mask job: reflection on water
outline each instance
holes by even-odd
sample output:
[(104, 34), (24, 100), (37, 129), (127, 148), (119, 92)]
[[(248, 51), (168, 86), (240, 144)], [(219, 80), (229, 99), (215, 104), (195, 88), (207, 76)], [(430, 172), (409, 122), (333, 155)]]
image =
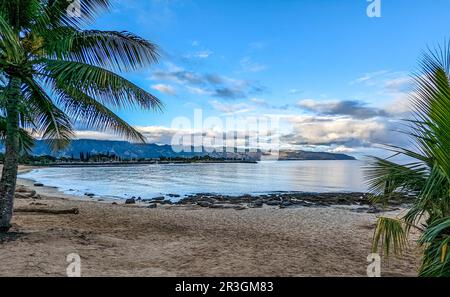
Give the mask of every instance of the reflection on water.
[(279, 162), (261, 162), (257, 164), (176, 164), (111, 167), (53, 168), (43, 168), (21, 175), (21, 177), (35, 180), (49, 186), (57, 187), (67, 193), (82, 195), (87, 192), (102, 196), (121, 197), (140, 196), (144, 198), (150, 198), (166, 194), (177, 194), (181, 195), (197, 193), (214, 193), (231, 195), (246, 194), (258, 194), (272, 192), (290, 192), (294, 191), (315, 192), (344, 192), (363, 191), (367, 190), (363, 180), (362, 168), (363, 163), (359, 161), (281, 161)]

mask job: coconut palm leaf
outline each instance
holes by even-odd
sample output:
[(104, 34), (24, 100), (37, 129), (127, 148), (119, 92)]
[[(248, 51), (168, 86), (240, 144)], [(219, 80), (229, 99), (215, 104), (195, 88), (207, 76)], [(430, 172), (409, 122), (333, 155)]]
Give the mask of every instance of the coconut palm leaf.
[(47, 13), (51, 21), (51, 24), (55, 26), (65, 25), (75, 27), (77, 27), (91, 23), (101, 13), (109, 10), (111, 6), (110, 0), (79, 0), (80, 15), (72, 15), (68, 13), (71, 7), (76, 7), (72, 5), (75, 1), (59, 0), (45, 0), (47, 1), (42, 1), (45, 6), (46, 13)]
[(129, 81), (114, 73), (99, 67), (78, 62), (56, 60), (42, 59), (43, 65), (42, 71), (45, 75), (41, 75), (43, 80), (49, 85), (60, 84), (65, 84), (81, 91), (87, 95), (94, 98), (103, 104), (121, 108), (138, 107), (142, 109), (147, 109), (156, 110), (162, 108), (162, 104), (159, 99)]
[[(154, 44), (138, 36), (126, 31), (119, 32), (113, 31), (85, 30), (83, 31), (68, 27), (63, 27), (52, 30), (47, 30), (45, 34), (52, 35), (52, 38), (47, 38), (48, 42), (42, 45), (48, 57), (84, 63), (101, 67), (114, 71), (128, 71), (137, 69), (148, 66), (158, 61), (159, 55), (158, 47)], [(53, 37), (58, 36), (58, 38)]]
[(407, 238), (404, 226), (404, 222), (398, 219), (388, 218), (383, 217), (378, 220), (377, 226), (374, 233), (374, 238), (372, 248), (372, 253), (377, 253), (379, 246), (381, 246), (385, 255), (390, 255), (392, 252), (397, 255), (401, 254), (407, 246)]
[(25, 80), (25, 85), (23, 92), (25, 99), (24, 99), (29, 109), (29, 113), (33, 116), (35, 128), (42, 133), (41, 137), (46, 140), (47, 140), (54, 150), (60, 149), (66, 146), (74, 135), (72, 125), (69, 117), (52, 102), (52, 100), (42, 87), (38, 83), (31, 79)]
[[(73, 123), (104, 131), (109, 131), (131, 139), (143, 142), (145, 137), (115, 114), (110, 108), (133, 107), (148, 110), (160, 110), (163, 104), (153, 95), (115, 73), (115, 71), (135, 70), (149, 65), (157, 60), (158, 52), (156, 45), (128, 32), (124, 32), (89, 30), (83, 31), (82, 27), (89, 23), (101, 12), (110, 8), (110, 0), (80, 0), (75, 2), (64, 0), (0, 0), (0, 96), (4, 97), (0, 103), (0, 116), (6, 117), (7, 137), (4, 137), (6, 150), (2, 178), (0, 185), (0, 233), (9, 230), (13, 210), (14, 186), (17, 176), (18, 147), (17, 142), (21, 129), (40, 136), (48, 141), (54, 149), (63, 147), (74, 136)], [(79, 3), (79, 15), (69, 14), (71, 8), (77, 8)]]
[(392, 193), (399, 191), (414, 193), (419, 192), (426, 180), (427, 168), (420, 162), (416, 162), (404, 165), (400, 165), (385, 159), (377, 158), (375, 157), (365, 170), (365, 173), (370, 191), (375, 194), (375, 199), (383, 197), (388, 199)]
[(450, 241), (450, 217), (446, 217), (438, 220), (431, 224), (420, 240), (420, 244), (428, 247), (425, 253), (424, 258), (423, 265), (420, 271), (420, 275), (428, 277), (433, 276), (450, 275), (450, 251), (449, 247)]
[(59, 85), (54, 87), (57, 102), (62, 108), (65, 113), (76, 123), (84, 128), (110, 132), (133, 141), (144, 143), (145, 141), (145, 137), (104, 105), (89, 96), (74, 88), (67, 85)]
[(20, 62), (20, 58), (24, 55), (18, 39), (12, 27), (8, 23), (3, 15), (0, 12), (0, 52), (6, 59), (4, 58), (0, 60), (0, 65), (1, 69), (7, 66), (10, 66), (12, 62), (16, 62), (16, 63)]
[[(34, 138), (32, 137), (28, 131), (24, 129), (20, 129), (19, 134), (19, 150), (21, 154), (30, 153), (31, 153), (33, 147), (35, 142)], [(7, 124), (6, 119), (5, 117), (0, 117), (0, 141), (4, 142), (6, 135)]]
[(0, 12), (5, 20), (10, 26), (10, 27), (16, 31), (21, 31), (35, 21), (36, 16), (39, 15), (42, 10), (42, 6), (39, 0), (0, 0)]
[(413, 115), (412, 119), (407, 120), (408, 128), (406, 132), (409, 136), (416, 149), (410, 149), (390, 146), (389, 149), (397, 154), (405, 156), (415, 160), (408, 164), (402, 165), (375, 157), (366, 172), (368, 183), (372, 192), (378, 195), (383, 194), (390, 194), (397, 191), (415, 194), (415, 198), (407, 214), (398, 220), (383, 218), (379, 219), (373, 242), (374, 250), (379, 246), (383, 247), (386, 255), (392, 251), (401, 252), (404, 243), (404, 239), (412, 227), (417, 227), (423, 231), (419, 244), (424, 247), (423, 262), (420, 272), (420, 276), (450, 276), (450, 264), (448, 252), (448, 245), (450, 241), (450, 96), (450, 42), (444, 47), (440, 47), (436, 50), (424, 54), (420, 70), (414, 77), (415, 87), (411, 97)]

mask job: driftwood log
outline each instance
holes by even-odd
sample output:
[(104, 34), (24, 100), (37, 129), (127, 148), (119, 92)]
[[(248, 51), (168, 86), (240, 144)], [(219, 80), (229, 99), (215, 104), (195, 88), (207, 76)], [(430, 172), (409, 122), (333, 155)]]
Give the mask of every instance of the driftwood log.
[(16, 213), (36, 213), (51, 214), (55, 215), (70, 214), (79, 214), (79, 209), (77, 208), (68, 209), (58, 210), (49, 209), (35, 208), (18, 208), (13, 211)]

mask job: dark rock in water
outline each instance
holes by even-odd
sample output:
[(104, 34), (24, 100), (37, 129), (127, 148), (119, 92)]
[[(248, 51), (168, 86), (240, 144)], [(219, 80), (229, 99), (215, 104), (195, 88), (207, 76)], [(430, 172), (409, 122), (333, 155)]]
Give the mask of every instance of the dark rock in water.
[(40, 183), (35, 183), (34, 186), (37, 187), (44, 187), (44, 184)]
[(157, 204), (155, 203), (153, 203), (147, 206), (149, 207), (146, 208), (153, 209), (157, 208)]
[(104, 202), (106, 200), (102, 199), (98, 199), (97, 201), (100, 202)]
[(252, 195), (247, 194), (245, 195), (244, 195), (240, 197), (239, 196), (239, 200), (247, 202), (249, 202), (255, 199)]
[(227, 202), (231, 204), (238, 204), (247, 203), (251, 202), (251, 199), (238, 197), (236, 198), (232, 198), (225, 200), (221, 201), (223, 202)]
[(155, 201), (161, 201), (165, 200), (165, 197), (163, 196), (159, 197), (156, 197), (151, 200)]
[(96, 195), (93, 193), (85, 193), (84, 195), (88, 197), (93, 197)]
[(296, 200), (295, 205), (303, 207), (311, 207), (315, 205), (313, 203), (309, 203), (305, 201), (297, 201)]
[(193, 196), (202, 197), (202, 196), (205, 197), (211, 197), (215, 196), (214, 194), (210, 193), (199, 193)]
[(367, 211), (367, 213), (371, 214), (375, 214), (383, 212), (383, 210), (379, 208), (374, 206), (374, 207), (369, 208)]
[(180, 195), (176, 194), (169, 194), (168, 196), (172, 198), (177, 198), (182, 197)]
[(265, 203), (270, 206), (278, 206), (282, 204), (282, 202), (280, 201), (275, 200), (271, 200)]
[(405, 203), (402, 201), (391, 200), (390, 202), (389, 200), (389, 204), (395, 206), (400, 206)]
[(333, 204), (328, 202), (322, 201), (318, 201), (314, 203), (316, 207), (317, 206), (321, 206), (326, 207), (333, 205)]
[(384, 212), (389, 212), (401, 210), (399, 208), (387, 207), (380, 207), (374, 206), (367, 210), (367, 213), (372, 214), (376, 214)]
[(198, 205), (202, 207), (211, 207), (213, 204), (209, 202), (205, 201), (198, 201), (197, 204)]
[(281, 205), (284, 207), (288, 207), (293, 205), (293, 203), (289, 201), (285, 201), (284, 203), (283, 201)]
[(213, 204), (217, 202), (217, 200), (213, 198), (207, 197), (202, 197), (198, 199), (197, 198), (197, 202), (207, 202)]
[(342, 205), (344, 205), (351, 204), (351, 200), (350, 202), (347, 198), (340, 197), (342, 198), (338, 198), (337, 200), (337, 204)]
[(136, 202), (137, 201), (133, 198), (129, 199), (128, 198), (125, 202), (125, 204), (135, 204)]
[(162, 205), (171, 205), (174, 203), (170, 200), (166, 200), (162, 201), (156, 201)]
[(143, 198), (139, 197), (138, 196), (137, 201), (142, 201), (142, 199)]
[(118, 205), (118, 203), (114, 202), (113, 201), (112, 205)]
[[(249, 208), (263, 207), (264, 203), (270, 206), (279, 206), (280, 208), (293, 207), (327, 207), (335, 205), (345, 205), (366, 206), (367, 210), (371, 210), (375, 213), (381, 211), (376, 209), (368, 208), (372, 206), (372, 195), (364, 193), (314, 193), (293, 192), (289, 193), (277, 193), (254, 196), (249, 195), (233, 196), (222, 195), (203, 193), (192, 195), (187, 195), (175, 203), (178, 205), (197, 205), (205, 207), (209, 207), (212, 205), (218, 205), (211, 208), (231, 208), (242, 207), (242, 205), (248, 205)], [(399, 196), (394, 203), (389, 204), (390, 208), (406, 204), (412, 199), (409, 197)], [(159, 197), (148, 202), (154, 203), (169, 204), (163, 197)]]

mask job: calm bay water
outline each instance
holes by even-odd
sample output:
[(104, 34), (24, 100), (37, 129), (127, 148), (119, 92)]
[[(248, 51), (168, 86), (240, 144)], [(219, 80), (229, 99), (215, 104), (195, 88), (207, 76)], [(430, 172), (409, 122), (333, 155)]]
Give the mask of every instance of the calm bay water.
[(257, 164), (175, 164), (104, 167), (50, 168), (38, 169), (22, 175), (20, 177), (34, 180), (48, 186), (57, 187), (65, 193), (83, 196), (87, 192), (106, 197), (124, 198), (133, 196), (145, 198), (152, 198), (163, 195), (174, 194), (184, 195), (199, 193), (213, 193), (230, 195), (249, 194), (259, 194), (275, 192), (358, 192), (367, 190), (363, 178), (362, 167), (364, 163), (357, 161), (281, 161), (279, 162), (261, 162)]

